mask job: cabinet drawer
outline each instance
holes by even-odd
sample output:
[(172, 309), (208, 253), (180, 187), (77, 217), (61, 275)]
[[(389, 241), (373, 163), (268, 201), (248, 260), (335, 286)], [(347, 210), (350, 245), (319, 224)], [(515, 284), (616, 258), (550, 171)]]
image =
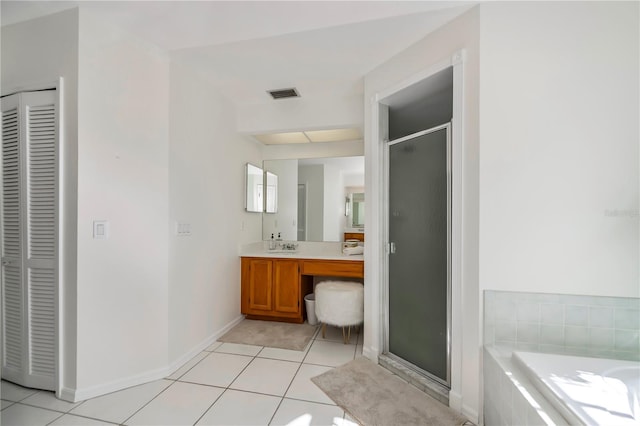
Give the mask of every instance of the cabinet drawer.
[(351, 239), (360, 240), (358, 241), (364, 242), (365, 240), (364, 233), (344, 233), (344, 237), (345, 241)]
[(328, 261), (320, 260), (316, 261), (312, 260), (304, 260), (302, 267), (302, 274), (305, 275), (330, 276), (353, 277), (364, 278), (364, 263), (360, 261)]

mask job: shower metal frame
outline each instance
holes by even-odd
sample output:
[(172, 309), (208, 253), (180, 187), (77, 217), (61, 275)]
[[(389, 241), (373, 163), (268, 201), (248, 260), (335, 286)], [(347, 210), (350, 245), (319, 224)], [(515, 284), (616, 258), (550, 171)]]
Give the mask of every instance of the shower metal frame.
[[(452, 335), (452, 224), (453, 220), (452, 211), (453, 166), (452, 151), (452, 137), (453, 121), (389, 141), (384, 141), (384, 153), (383, 157), (384, 179), (384, 215), (383, 221), (384, 227), (384, 241), (389, 241), (386, 245), (384, 288), (382, 304), (383, 318), (383, 354), (424, 377), (451, 390), (451, 357)], [(446, 128), (446, 170), (447, 200), (446, 204), (447, 212), (447, 269), (447, 277), (446, 281), (447, 289), (446, 365), (446, 381), (400, 357), (389, 351), (389, 288), (390, 284), (389, 273), (389, 256), (394, 252), (389, 236), (389, 150), (390, 146), (438, 131)]]

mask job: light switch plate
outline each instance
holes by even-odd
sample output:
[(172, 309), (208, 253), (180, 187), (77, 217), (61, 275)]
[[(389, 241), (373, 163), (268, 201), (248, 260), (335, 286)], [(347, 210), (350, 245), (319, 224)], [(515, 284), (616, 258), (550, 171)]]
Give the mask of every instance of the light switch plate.
[(108, 235), (109, 231), (108, 226), (108, 221), (104, 220), (99, 220), (101, 221), (94, 221), (93, 224), (93, 238), (96, 239), (108, 239)]
[(191, 234), (191, 225), (190, 223), (186, 223), (176, 222), (176, 226), (175, 228), (177, 237), (178, 236), (190, 236)]

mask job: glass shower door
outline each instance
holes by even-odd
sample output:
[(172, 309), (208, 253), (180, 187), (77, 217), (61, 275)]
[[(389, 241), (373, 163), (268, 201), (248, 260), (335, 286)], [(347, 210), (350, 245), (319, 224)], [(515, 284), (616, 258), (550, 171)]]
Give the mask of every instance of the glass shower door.
[(449, 254), (450, 238), (450, 127), (448, 124), (389, 142), (388, 148), (388, 198), (389, 202), (388, 225), (390, 248), (388, 264), (388, 352), (440, 382), (448, 386), (450, 382), (449, 366), (450, 258)]

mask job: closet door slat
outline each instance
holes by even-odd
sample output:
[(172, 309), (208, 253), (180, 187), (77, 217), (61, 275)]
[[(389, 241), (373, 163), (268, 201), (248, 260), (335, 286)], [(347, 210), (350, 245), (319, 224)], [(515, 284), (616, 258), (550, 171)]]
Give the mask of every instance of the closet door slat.
[(2, 260), (3, 266), (2, 283), (3, 319), (4, 329), (2, 334), (4, 351), (2, 362), (2, 367), (21, 372), (23, 366), (23, 301), (24, 297), (21, 262), (22, 256), (21, 220), (20, 197), (21, 191), (20, 154), (18, 108), (16, 107), (2, 112), (2, 229), (3, 233), (2, 250)]
[(29, 308), (30, 370), (31, 374), (54, 378), (55, 372), (55, 298), (56, 218), (56, 127), (55, 104), (28, 107), (28, 164), (28, 224)]
[(2, 315), (2, 377), (26, 387), (55, 390), (57, 355), (57, 219), (57, 164), (58, 130), (55, 91), (21, 92), (2, 99), (2, 213)]

